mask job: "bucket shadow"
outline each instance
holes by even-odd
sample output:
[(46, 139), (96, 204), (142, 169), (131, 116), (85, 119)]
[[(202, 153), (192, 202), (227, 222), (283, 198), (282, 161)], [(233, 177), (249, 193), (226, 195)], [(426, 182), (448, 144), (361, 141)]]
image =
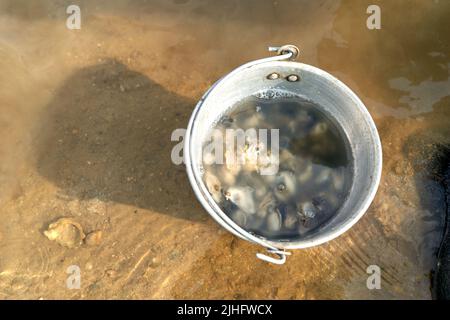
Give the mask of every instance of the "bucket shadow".
[(195, 102), (168, 91), (142, 74), (129, 70), (126, 66), (113, 60), (83, 69), (75, 73), (65, 81), (45, 110), (39, 131), (37, 147), (37, 164), (38, 172), (61, 188), (65, 195), (83, 200), (96, 198), (101, 200), (127, 204), (189, 220), (204, 220), (206, 214), (199, 205), (192, 191), (183, 165), (174, 165), (171, 160), (171, 149), (177, 143), (170, 141), (172, 131), (178, 128), (185, 128)]

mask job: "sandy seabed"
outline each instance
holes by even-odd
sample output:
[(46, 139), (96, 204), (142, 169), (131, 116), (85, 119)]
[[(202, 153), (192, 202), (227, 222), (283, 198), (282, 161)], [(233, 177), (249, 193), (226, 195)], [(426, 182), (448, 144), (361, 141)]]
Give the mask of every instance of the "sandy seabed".
[[(389, 298), (430, 299), (430, 276), (443, 226), (445, 205), (442, 188), (433, 175), (433, 162), (442, 146), (450, 143), (449, 55), (450, 3), (445, 1), (378, 1), (382, 11), (382, 30), (368, 30), (366, 10), (371, 1), (99, 1), (79, 1), (82, 17), (81, 30), (67, 30), (66, 1), (0, 1), (0, 299), (202, 298), (251, 299), (370, 299)], [(184, 128), (198, 99), (217, 79), (244, 62), (267, 56), (266, 46), (293, 43), (301, 47), (300, 61), (320, 67), (341, 79), (360, 96), (376, 122), (383, 145), (383, 176), (377, 195), (366, 215), (346, 234), (322, 246), (294, 252), (283, 267), (256, 260), (255, 254), (262, 249), (232, 236), (213, 221), (196, 200), (182, 166), (171, 163), (171, 133), (177, 128)], [(102, 232), (98, 239), (75, 248), (65, 248), (43, 235), (48, 225), (62, 217), (71, 218), (82, 226), (85, 233)], [(378, 265), (381, 269), (381, 290), (367, 290), (368, 265)], [(67, 268), (72, 265), (80, 266), (81, 289), (66, 288)]]

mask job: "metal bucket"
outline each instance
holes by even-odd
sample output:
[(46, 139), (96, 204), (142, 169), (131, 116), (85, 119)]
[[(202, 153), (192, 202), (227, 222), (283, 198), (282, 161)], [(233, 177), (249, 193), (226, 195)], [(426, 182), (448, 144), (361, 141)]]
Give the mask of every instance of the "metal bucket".
[[(195, 108), (189, 122), (185, 138), (184, 155), (186, 168), (191, 185), (198, 199), (211, 216), (223, 227), (237, 236), (265, 247), (273, 255), (279, 256), (275, 258), (258, 252), (258, 258), (274, 263), (284, 264), (289, 249), (299, 249), (320, 245), (337, 237), (346, 231), (358, 221), (367, 210), (375, 195), (380, 181), (382, 166), (382, 149), (377, 129), (369, 113), (363, 103), (345, 84), (326, 72), (313, 66), (292, 61), (298, 54), (298, 49), (294, 46), (288, 45), (276, 49), (279, 55), (244, 64), (215, 83), (204, 95)], [(202, 179), (202, 147), (213, 124), (226, 112), (228, 108), (244, 98), (262, 90), (273, 90), (273, 92), (286, 92), (305, 97), (318, 105), (340, 125), (347, 136), (352, 151), (354, 170), (353, 182), (347, 198), (338, 211), (329, 221), (310, 234), (299, 240), (287, 241), (273, 241), (251, 234), (239, 226), (224, 213), (209, 193)]]

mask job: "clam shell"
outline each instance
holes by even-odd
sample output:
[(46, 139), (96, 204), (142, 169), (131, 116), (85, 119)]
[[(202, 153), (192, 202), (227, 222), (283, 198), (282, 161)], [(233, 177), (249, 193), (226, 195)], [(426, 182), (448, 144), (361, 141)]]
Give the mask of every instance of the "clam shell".
[(316, 124), (315, 124), (311, 130), (311, 132), (310, 133), (315, 136), (321, 135), (325, 133), (328, 129), (328, 125), (324, 122), (320, 122)]
[(204, 176), (204, 180), (207, 188), (210, 193), (215, 201), (218, 203), (222, 200), (222, 194), (221, 189), (222, 191), (222, 186), (220, 180), (215, 175), (210, 172), (205, 172)]
[(50, 224), (44, 234), (49, 240), (55, 241), (62, 246), (72, 248), (82, 245), (85, 235), (82, 228), (80, 224), (74, 220), (70, 218), (61, 218), (55, 222)]
[(257, 215), (262, 218), (267, 216), (268, 212), (272, 210), (276, 207), (276, 200), (272, 192), (267, 192), (263, 199), (261, 201), (258, 208)]
[(328, 182), (330, 179), (332, 171), (331, 169), (326, 167), (320, 166), (319, 172), (317, 174), (315, 179), (315, 183), (318, 184), (322, 184)]
[(232, 202), (242, 210), (247, 213), (252, 214), (256, 213), (256, 207), (253, 194), (254, 194), (254, 189), (247, 187), (229, 187), (225, 193), (226, 199)]
[(289, 229), (293, 229), (297, 225), (298, 221), (299, 220), (298, 215), (292, 214), (288, 214), (284, 219), (284, 220), (283, 224), (285, 228)]
[(313, 204), (312, 202), (306, 201), (307, 202), (300, 203), (298, 206), (299, 213), (302, 218), (307, 219), (311, 219), (315, 217), (317, 213), (317, 209)]
[(335, 191), (339, 192), (343, 190), (344, 185), (345, 181), (343, 172), (340, 170), (334, 170), (331, 176), (332, 178), (332, 183)]
[(305, 167), (301, 172), (299, 172), (297, 177), (299, 182), (302, 184), (304, 184), (306, 183), (312, 178), (313, 174), (313, 166), (311, 162), (309, 160)]
[(272, 232), (275, 232), (280, 230), (281, 228), (281, 221), (282, 221), (280, 212), (277, 210), (271, 210), (271, 212), (269, 212), (266, 219), (267, 229)]
[(247, 214), (241, 210), (236, 210), (230, 214), (231, 219), (237, 224), (241, 227), (245, 227), (247, 224)]
[(290, 171), (283, 171), (279, 173), (278, 173), (275, 180), (275, 194), (278, 199), (281, 200), (285, 201), (286, 200), (290, 197), (295, 194), (296, 190), (296, 179), (294, 173)]

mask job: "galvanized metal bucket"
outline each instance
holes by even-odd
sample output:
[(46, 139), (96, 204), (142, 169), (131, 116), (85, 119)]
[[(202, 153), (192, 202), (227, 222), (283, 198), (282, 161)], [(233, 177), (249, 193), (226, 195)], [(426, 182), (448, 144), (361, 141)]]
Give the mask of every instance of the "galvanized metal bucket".
[[(215, 83), (204, 95), (195, 108), (189, 122), (185, 138), (184, 155), (187, 173), (194, 192), (205, 209), (225, 229), (239, 237), (265, 247), (275, 258), (258, 252), (258, 258), (277, 264), (283, 264), (290, 253), (285, 250), (306, 248), (322, 244), (339, 236), (355, 224), (364, 214), (375, 196), (380, 180), (382, 168), (382, 152), (380, 139), (374, 122), (363, 103), (346, 85), (325, 71), (309, 65), (292, 61), (298, 54), (297, 47), (290, 45), (277, 48), (268, 48), (272, 51), (276, 50), (279, 55), (250, 62), (239, 67)], [(318, 105), (340, 124), (349, 141), (354, 161), (354, 171), (353, 182), (347, 198), (335, 216), (318, 229), (299, 240), (287, 241), (273, 241), (251, 234), (239, 226), (225, 214), (213, 199), (202, 179), (202, 147), (213, 124), (235, 103), (262, 90), (273, 90), (305, 97)]]

